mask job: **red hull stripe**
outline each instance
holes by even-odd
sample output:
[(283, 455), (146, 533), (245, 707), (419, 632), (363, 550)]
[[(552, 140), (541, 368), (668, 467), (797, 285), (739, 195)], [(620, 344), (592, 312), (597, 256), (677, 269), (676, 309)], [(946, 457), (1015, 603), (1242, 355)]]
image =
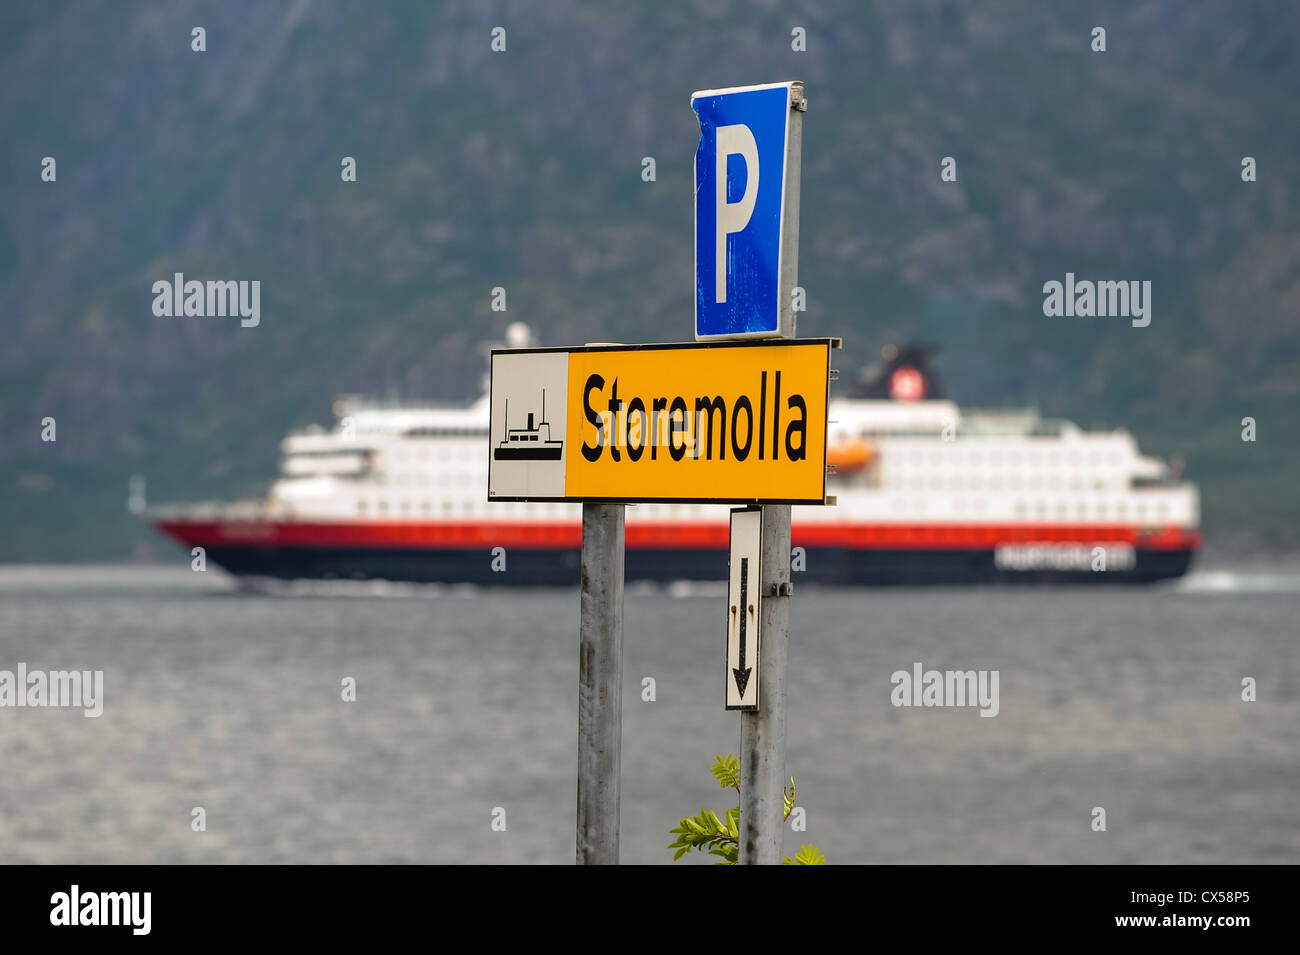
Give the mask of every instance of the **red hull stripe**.
[[(475, 549), (497, 547), (528, 549), (571, 549), (581, 547), (581, 526), (577, 523), (416, 522), (324, 523), (290, 522), (230, 522), (163, 520), (157, 526), (183, 545), (216, 548), (224, 546)], [(792, 527), (793, 546), (871, 550), (988, 550), (1002, 544), (1056, 543), (1083, 544), (1128, 544), (1145, 549), (1177, 551), (1201, 546), (1201, 532), (1172, 526), (1017, 524), (1002, 525), (970, 524), (905, 525), (849, 523), (821, 524), (804, 523)], [(628, 523), (625, 543), (631, 549), (727, 549), (730, 529), (726, 523)]]

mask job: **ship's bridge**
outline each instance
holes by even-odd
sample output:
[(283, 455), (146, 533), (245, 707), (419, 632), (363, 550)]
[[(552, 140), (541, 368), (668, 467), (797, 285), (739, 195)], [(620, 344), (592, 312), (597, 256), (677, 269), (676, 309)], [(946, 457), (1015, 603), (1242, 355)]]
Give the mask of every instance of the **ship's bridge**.
[(833, 442), (837, 436), (856, 436), (867, 437), (883, 434), (913, 434), (938, 435), (946, 429), (954, 430), (960, 427), (962, 417), (958, 407), (953, 401), (941, 400), (909, 402), (877, 400), (838, 399), (829, 403), (829, 433)]

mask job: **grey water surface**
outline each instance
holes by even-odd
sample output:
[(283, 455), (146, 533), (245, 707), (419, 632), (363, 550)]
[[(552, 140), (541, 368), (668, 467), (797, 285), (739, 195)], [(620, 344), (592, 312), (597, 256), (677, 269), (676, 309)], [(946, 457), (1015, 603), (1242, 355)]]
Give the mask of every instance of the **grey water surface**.
[[(351, 592), (262, 595), (241, 592), (220, 572), (157, 567), (0, 566), (0, 668), (104, 670), (104, 715), (86, 719), (80, 709), (0, 707), (0, 862), (168, 863), (572, 863), (576, 764), (577, 593), (359, 586)], [(808, 829), (785, 834), (786, 853), (813, 842), (835, 863), (1300, 863), (1300, 577), (1219, 573), (1157, 588), (868, 590), (796, 590), (791, 613), (788, 769), (796, 778)], [(719, 790), (707, 770), (714, 756), (738, 749), (739, 717), (723, 711), (723, 591), (696, 587), (630, 590), (626, 600), (622, 861), (665, 864), (671, 828), (684, 813), (734, 806), (734, 792)], [(973, 708), (904, 708), (891, 705), (891, 674), (920, 662), (928, 669), (997, 669), (1000, 712), (986, 719)], [(1241, 701), (1244, 677), (1257, 680), (1258, 702)], [(1091, 830), (1094, 806), (1106, 810), (1106, 832)], [(193, 808), (205, 810), (206, 832), (191, 829)], [(342, 681), (356, 680), (356, 702), (343, 701)], [(496, 808), (505, 809), (505, 832), (491, 828)], [(645, 678), (654, 680), (654, 702), (642, 701)]]

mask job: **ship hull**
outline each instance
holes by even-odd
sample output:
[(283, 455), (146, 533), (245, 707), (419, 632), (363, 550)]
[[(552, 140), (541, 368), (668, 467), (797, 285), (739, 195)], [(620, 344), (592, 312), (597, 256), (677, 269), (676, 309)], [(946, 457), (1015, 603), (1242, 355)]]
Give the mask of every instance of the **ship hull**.
[[(185, 546), (203, 546), (207, 560), (238, 576), (293, 580), (370, 580), (498, 586), (574, 586), (580, 581), (580, 529), (569, 524), (536, 529), (460, 526), (460, 535), (427, 525), (385, 526), (381, 542), (357, 547), (345, 538), (366, 535), (328, 526), (267, 525), (256, 534), (245, 524), (232, 529), (218, 525), (165, 522), (160, 527)], [(890, 529), (888, 533), (857, 533), (844, 542), (842, 529), (796, 528), (793, 581), (832, 586), (923, 586), (927, 585), (1152, 583), (1185, 575), (1199, 544), (1199, 533), (1175, 532), (1144, 536), (1129, 534), (1126, 542), (1115, 528), (1089, 538), (1057, 529), (1001, 534), (1011, 542), (965, 546), (949, 532), (927, 528)], [(625, 561), (626, 581), (724, 581), (727, 576), (726, 526), (629, 527)], [(444, 539), (422, 547), (419, 532)], [(1101, 550), (1113, 556), (1108, 567), (1094, 557)]]
[[(327, 552), (301, 548), (218, 548), (208, 551), (208, 559), (235, 575), (278, 579), (371, 580), (499, 586), (573, 586), (579, 583), (579, 550), (535, 550), (510, 553), (499, 570), (493, 570), (491, 558), (453, 550), (401, 550), (345, 549)], [(852, 551), (815, 548), (806, 552), (807, 570), (791, 574), (796, 582), (834, 586), (902, 586), (1000, 584), (1150, 583), (1182, 576), (1189, 568), (1194, 551), (1138, 550), (1133, 568), (1116, 571), (1045, 569), (1013, 571), (997, 567), (994, 551)], [(728, 572), (726, 551), (680, 550), (626, 550), (625, 575), (626, 581), (725, 581)]]

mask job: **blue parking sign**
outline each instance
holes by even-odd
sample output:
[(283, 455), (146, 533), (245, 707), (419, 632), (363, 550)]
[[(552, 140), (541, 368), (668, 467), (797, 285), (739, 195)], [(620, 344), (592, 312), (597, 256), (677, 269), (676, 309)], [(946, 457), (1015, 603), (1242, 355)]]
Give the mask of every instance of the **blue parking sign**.
[(696, 340), (793, 336), (793, 320), (790, 298), (797, 271), (797, 217), (790, 228), (786, 215), (797, 207), (800, 136), (791, 138), (792, 108), (803, 109), (802, 86), (794, 82), (693, 93), (691, 103), (699, 118), (701, 136), (695, 159)]

